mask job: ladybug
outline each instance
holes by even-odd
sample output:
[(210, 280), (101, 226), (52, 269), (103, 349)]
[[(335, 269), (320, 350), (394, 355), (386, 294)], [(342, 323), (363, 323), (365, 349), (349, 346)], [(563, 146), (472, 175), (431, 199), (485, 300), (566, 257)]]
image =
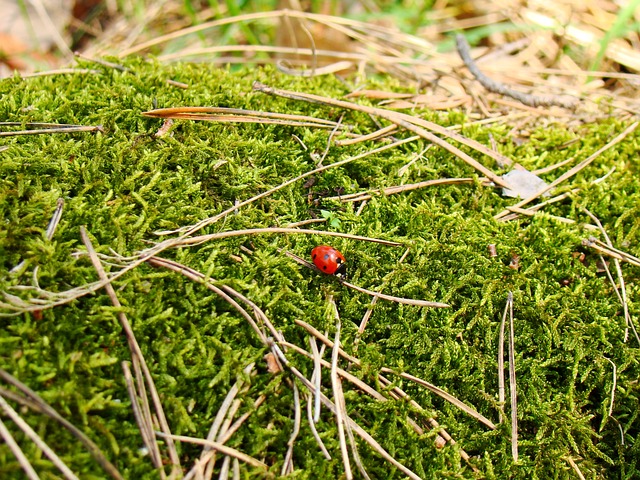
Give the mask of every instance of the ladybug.
[(313, 262), (316, 267), (326, 273), (341, 276), (346, 276), (346, 261), (344, 256), (339, 251), (332, 247), (323, 245), (314, 248), (311, 252)]

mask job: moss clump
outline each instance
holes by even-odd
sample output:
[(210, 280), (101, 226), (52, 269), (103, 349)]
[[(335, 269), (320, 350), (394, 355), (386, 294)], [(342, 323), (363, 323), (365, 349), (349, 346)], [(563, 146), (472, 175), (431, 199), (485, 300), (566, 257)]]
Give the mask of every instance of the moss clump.
[[(311, 183), (297, 182), (205, 229), (209, 232), (287, 225), (325, 214), (333, 220), (314, 235), (265, 235), (229, 238), (164, 254), (238, 290), (258, 305), (290, 342), (306, 347), (309, 343), (296, 318), (332, 333), (333, 317), (326, 315), (326, 293), (335, 294), (343, 324), (343, 343), (353, 352), (357, 328), (371, 299), (300, 266), (279, 252), (284, 249), (305, 257), (314, 245), (329, 242), (322, 229), (394, 240), (411, 248), (403, 263), (397, 262), (405, 249), (337, 239), (332, 243), (347, 256), (353, 283), (395, 295), (448, 302), (452, 307), (441, 311), (379, 301), (356, 351), (363, 364), (362, 377), (372, 385), (379, 366), (389, 366), (426, 379), (498, 422), (496, 357), (499, 325), (508, 291), (514, 291), (520, 462), (511, 462), (508, 425), (490, 431), (445, 401), (406, 381), (396, 380), (428, 413), (415, 413), (406, 401), (375, 402), (346, 384), (348, 412), (396, 458), (424, 478), (573, 478), (572, 458), (586, 477), (629, 478), (639, 475), (638, 348), (633, 337), (626, 341), (621, 306), (606, 278), (596, 270), (597, 257), (581, 248), (584, 230), (542, 216), (504, 224), (491, 217), (511, 202), (479, 184), (441, 186), (390, 196), (375, 196), (359, 211), (356, 205), (321, 200), (327, 196), (398, 184), (397, 169), (425, 147), (419, 142), (318, 174)], [(102, 125), (105, 132), (10, 137), (2, 142), (10, 148), (0, 154), (0, 288), (31, 284), (35, 266), (40, 287), (60, 292), (97, 279), (88, 259), (71, 255), (82, 248), (78, 229), (85, 224), (101, 252), (128, 255), (147, 247), (155, 232), (193, 224), (315, 167), (311, 154), (325, 151), (328, 132), (294, 127), (177, 121), (168, 136), (154, 137), (162, 122), (139, 115), (153, 106), (223, 106), (339, 118), (341, 112), (251, 92), (252, 81), (338, 98), (347, 91), (337, 79), (291, 79), (268, 69), (230, 72), (199, 65), (162, 66), (137, 60), (127, 65), (131, 71), (1, 81), (0, 119), (19, 123), (46, 122)], [(271, 375), (262, 359), (267, 352), (244, 319), (214, 293), (173, 273), (143, 265), (116, 281), (117, 293), (153, 373), (173, 433), (204, 437), (230, 387), (241, 377), (247, 384), (239, 414), (249, 411), (260, 394), (268, 398), (229, 441), (229, 445), (264, 461), (275, 475), (280, 472), (293, 422), (292, 393), (285, 374)], [(119, 363), (131, 358), (112, 305), (100, 291), (51, 310), (0, 319), (0, 365), (35, 390), (64, 416), (88, 434), (127, 478), (157, 477), (148, 459), (140, 453), (141, 444)], [(599, 217), (616, 245), (638, 255), (638, 204), (637, 132), (606, 153), (571, 182), (583, 189), (566, 201), (549, 207), (548, 213), (585, 221), (580, 209), (586, 207)], [(490, 132), (505, 153), (533, 169), (572, 156), (584, 159), (625, 126), (612, 120), (568, 131), (559, 126), (534, 132), (529, 142), (516, 146), (505, 127), (467, 128), (464, 134), (485, 142)], [(318, 428), (334, 459), (324, 460), (304, 422), (294, 452), (295, 478), (337, 478), (342, 471), (334, 419), (325, 411)], [(82, 478), (99, 478), (104, 474), (68, 433), (38, 414), (24, 412), (26, 419)], [(401, 179), (407, 183), (443, 177), (474, 176), (474, 172), (450, 154), (434, 148)], [(462, 460), (456, 447), (434, 448), (434, 431), (418, 436), (404, 421), (408, 412), (420, 419), (432, 414), (471, 456), (476, 472)], [(371, 478), (402, 478), (400, 474), (362, 443), (359, 450)], [(54, 476), (54, 467), (10, 424), (11, 429), (38, 470)], [(633, 316), (637, 319), (638, 269), (623, 265)], [(44, 235), (58, 198), (66, 199), (62, 221), (52, 241)], [(1, 446), (0, 463), (3, 475), (17, 476), (20, 468), (5, 444)], [(368, 150), (368, 145), (329, 149), (325, 164)], [(347, 111), (344, 121), (366, 132), (375, 127), (368, 117)], [(189, 467), (201, 449), (180, 443), (181, 461)], [(291, 353), (289, 358), (308, 377), (313, 364)], [(608, 417), (613, 383), (611, 360), (617, 367), (614, 413)], [(616, 166), (608, 181), (592, 186), (590, 182)], [(189, 84), (186, 90), (167, 85), (168, 77)], [(241, 372), (251, 362), (258, 364), (250, 380)], [(490, 258), (486, 245), (496, 244), (498, 257)], [(575, 137), (580, 140), (559, 151), (558, 146)], [(508, 267), (515, 255), (519, 258), (519, 270)], [(8, 271), (25, 260), (18, 272)], [(263, 474), (247, 468), (253, 478)]]

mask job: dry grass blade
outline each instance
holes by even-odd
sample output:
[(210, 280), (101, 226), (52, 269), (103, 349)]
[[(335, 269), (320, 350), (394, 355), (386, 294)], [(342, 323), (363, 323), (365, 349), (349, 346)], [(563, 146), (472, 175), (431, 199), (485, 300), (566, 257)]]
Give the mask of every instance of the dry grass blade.
[(6, 382), (14, 386), (24, 394), (27, 398), (3, 390), (2, 394), (7, 397), (10, 395), (13, 400), (27, 406), (35, 411), (45, 414), (64, 427), (86, 447), (89, 452), (109, 475), (116, 480), (122, 480), (122, 477), (117, 470), (107, 459), (94, 442), (72, 424), (62, 417), (35, 392), (4, 370), (0, 368), (0, 377)]
[(221, 480), (226, 480), (228, 479), (230, 467), (231, 457), (227, 456), (225, 456), (220, 471), (218, 479)]
[(411, 299), (383, 294), (379, 292), (375, 292), (358, 286), (340, 279), (340, 283), (348, 287), (371, 296), (398, 303), (417, 306), (437, 308), (448, 308), (451, 306), (445, 303)]
[[(494, 158), (499, 155), (489, 149), (435, 124), (404, 114), (380, 108), (375, 108), (321, 96), (277, 89), (255, 81), (253, 88), (258, 91), (295, 100), (299, 100), (358, 111), (383, 118), (402, 127), (443, 148), (461, 159), (495, 183), (505, 188), (512, 189), (508, 182), (459, 149), (429, 131), (429, 128), (444, 136), (451, 138)], [(503, 161), (513, 163), (505, 157)]]
[[(350, 417), (346, 417), (345, 419), (356, 434), (359, 436), (375, 450), (386, 460), (392, 464), (406, 475), (413, 480), (421, 480), (421, 478), (412, 471), (403, 465), (394, 458), (372, 437), (354, 421)], [(285, 363), (293, 374), (302, 382), (309, 391), (314, 391), (315, 389), (312, 383), (294, 367), (288, 364), (285, 357)], [(336, 406), (323, 394), (321, 394), (321, 400), (325, 406), (335, 414), (336, 412)]]
[(351, 139), (337, 140), (333, 143), (337, 146), (344, 146), (351, 145), (363, 142), (382, 138), (394, 132), (398, 129), (397, 125), (393, 124), (382, 128), (378, 130), (365, 135), (361, 135)]
[[(218, 410), (206, 439), (212, 441), (217, 438), (224, 419), (231, 405), (243, 384), (243, 380), (239, 379), (230, 389)], [(246, 376), (250, 374), (255, 364), (252, 363), (243, 369), (243, 372)], [(202, 459), (211, 448), (207, 446), (205, 446), (200, 457)]]
[[(401, 297), (397, 297), (369, 290), (351, 283), (339, 277), (335, 277), (342, 285), (373, 297), (404, 304), (418, 306), (440, 308), (446, 308), (451, 307), (445, 303), (411, 299)], [(284, 252), (284, 254), (293, 259), (300, 264), (305, 266), (320, 273), (324, 273), (314, 265), (306, 260), (290, 252)]]
[[(90, 283), (61, 292), (52, 292), (30, 287), (20, 288), (24, 290), (37, 290), (38, 297), (31, 298), (28, 302), (17, 296), (2, 292), (7, 302), (0, 302), (0, 308), (8, 310), (12, 313), (0, 313), (0, 316), (12, 316), (24, 312), (38, 310), (66, 304), (74, 300), (97, 291), (144, 263), (149, 258), (175, 246), (198, 231), (207, 226), (215, 223), (241, 208), (267, 196), (305, 178), (330, 169), (342, 166), (365, 157), (381, 149), (377, 149), (344, 159), (329, 165), (322, 166), (300, 175), (231, 207), (212, 217), (206, 218), (195, 224), (187, 226), (171, 232), (161, 232), (162, 234), (181, 233), (180, 237), (173, 239), (168, 239), (150, 248), (140, 252), (118, 271), (109, 274), (109, 278)], [(405, 142), (398, 142), (382, 148), (385, 149)], [(394, 246), (395, 242), (379, 241)], [(335, 234), (322, 231), (330, 236)], [(308, 231), (319, 234), (320, 232)]]
[[(315, 423), (317, 423), (314, 417), (313, 406), (313, 399), (316, 396), (309, 393), (307, 401), (307, 413), (309, 425), (313, 435), (325, 459), (330, 460), (332, 458), (325, 446), (316, 428)], [(317, 396), (318, 400), (320, 397), (318, 394)], [(316, 389), (316, 392), (320, 391)]]
[[(387, 367), (382, 367), (381, 372), (391, 373), (421, 385), (445, 399), (481, 422), (491, 429), (496, 429), (495, 425), (488, 419), (475, 410), (441, 389), (415, 376), (405, 373), (399, 373)], [(335, 343), (313, 327), (300, 320), (295, 320), (296, 324), (302, 327), (319, 340), (325, 344), (330, 348), (335, 348)], [(360, 360), (348, 354), (339, 348), (337, 353), (347, 360), (357, 366), (361, 366)], [(375, 398), (380, 399), (378, 392), (372, 393), (363, 388), (363, 390), (370, 394)]]
[[(640, 122), (634, 122), (622, 132), (604, 146), (599, 149), (587, 158), (562, 175), (557, 179), (533, 195), (517, 203), (515, 207), (520, 208), (553, 189), (558, 185), (579, 172), (591, 163), (604, 152), (621, 142), (623, 140), (637, 128)], [(501, 219), (510, 213), (509, 209), (504, 211), (494, 216), (495, 219)]]
[(515, 340), (513, 316), (513, 295), (510, 291), (508, 295), (509, 317), (509, 324), (510, 328), (509, 333), (509, 372), (510, 388), (511, 410), (511, 445), (512, 455), (514, 462), (518, 462), (518, 439), (517, 416), (517, 392), (516, 385), (515, 362)]
[(583, 241), (583, 245), (587, 246), (601, 253), (617, 260), (621, 260), (636, 266), (640, 266), (640, 258), (634, 256), (621, 250), (617, 249), (608, 243), (606, 244), (594, 237), (590, 237)]
[(344, 202), (357, 202), (371, 199), (375, 195), (382, 195), (387, 196), (408, 191), (439, 185), (467, 184), (474, 184), (474, 178), (444, 178), (431, 180), (410, 184), (394, 186), (388, 187), (350, 194), (324, 198), (325, 201), (338, 200)]
[[(629, 326), (633, 330), (636, 340), (640, 345), (640, 338), (632, 318), (629, 312), (627, 296), (625, 283), (619, 259), (623, 259), (629, 262), (629, 257), (635, 258), (619, 250), (615, 249), (606, 231), (597, 217), (585, 208), (585, 213), (594, 221), (606, 240), (606, 245), (593, 237), (588, 238), (588, 246), (594, 248), (604, 254), (605, 250), (614, 254), (613, 256), (619, 283), (620, 285), (619, 292), (604, 261), (603, 263), (614, 289), (618, 295), (623, 307), (623, 311), (627, 328), (625, 335), (625, 343), (627, 339)], [(640, 260), (637, 265), (640, 266)]]
[(49, 223), (45, 235), (48, 241), (52, 240), (56, 230), (62, 217), (63, 210), (64, 206), (64, 199), (60, 197), (57, 201), (56, 208), (52, 217)]
[(482, 423), (492, 430), (496, 428), (495, 424), (474, 409), (438, 387), (415, 376), (405, 373), (398, 373), (388, 368), (382, 368), (381, 371), (387, 373), (391, 373), (418, 384), (426, 388), (431, 391), (469, 415)]
[[(354, 343), (354, 353), (356, 352), (360, 339), (364, 332), (368, 323), (369, 319), (373, 312), (373, 309), (379, 298), (380, 297), (373, 297), (369, 307), (365, 313), (359, 325), (356, 337)], [(402, 264), (410, 252), (410, 248), (407, 248), (403, 254), (398, 261), (398, 265)], [(380, 287), (379, 290), (381, 290), (387, 286), (389, 277), (386, 279)]]
[(253, 412), (259, 408), (262, 403), (266, 400), (266, 396), (260, 395), (253, 404), (253, 410), (246, 412), (235, 421), (226, 431), (222, 432), (218, 435), (218, 441), (223, 444), (227, 442), (231, 437), (249, 417)]
[(304, 126), (326, 128), (348, 128), (341, 124), (320, 118), (308, 116), (240, 109), (221, 107), (174, 107), (172, 108), (165, 108), (142, 112), (143, 116), (158, 118), (163, 118), (211, 121), (241, 122), (248, 123), (270, 123), (297, 126)]
[(0, 436), (16, 458), (26, 475), (31, 480), (38, 480), (39, 478), (33, 467), (11, 434), (2, 420), (0, 418)]
[(317, 235), (336, 237), (359, 241), (363, 241), (390, 246), (400, 246), (400, 243), (386, 240), (337, 232), (280, 227), (266, 227), (264, 228), (258, 228), (232, 231), (222, 232), (186, 238), (175, 242), (174, 247), (180, 247), (190, 245), (199, 245), (208, 241), (238, 236), (261, 234), (270, 234), (275, 233)]
[[(498, 365), (498, 400), (502, 412), (504, 412), (505, 394), (504, 362), (504, 336), (506, 320), (509, 309), (509, 302), (507, 302), (505, 307), (500, 326), (498, 344), (498, 357), (497, 361)], [(500, 420), (502, 423), (502, 418)]]
[[(133, 414), (141, 434), (143, 442), (148, 451), (155, 468), (162, 470), (162, 460), (158, 444), (154, 435), (154, 427), (148, 407), (144, 409), (141, 404), (145, 402), (137, 391), (135, 385), (128, 362), (122, 361), (122, 366), (124, 374), (125, 382), (131, 403)], [(160, 477), (164, 478), (163, 473)]]
[[(135, 368), (138, 361), (151, 395), (157, 417), (163, 431), (169, 435), (170, 431), (155, 384), (130, 324), (126, 316), (121, 308), (122, 306), (119, 301), (109, 278), (104, 270), (85, 228), (81, 227), (80, 231), (83, 242), (88, 251), (89, 257), (101, 280), (108, 295), (115, 307), (119, 309), (118, 316), (121, 325), (124, 331), (131, 351), (132, 359)], [(170, 459), (172, 464), (175, 469), (179, 469), (180, 462), (175, 445), (169, 437), (167, 440), (167, 447)]]
[(308, 337), (313, 357), (314, 369), (312, 376), (312, 381), (315, 387), (313, 423), (318, 423), (320, 416), (320, 409), (321, 405), (319, 393), (321, 386), (321, 356), (315, 340), (312, 336)]
[(28, 74), (22, 73), (20, 74), (20, 78), (24, 79), (29, 78), (34, 78), (38, 77), (59, 75), (68, 74), (88, 74), (97, 75), (103, 73), (97, 70), (88, 69), (70, 68), (63, 68), (61, 69), (56, 69), (33, 73)]
[[(457, 443), (441, 425), (433, 418), (430, 417), (426, 419), (429, 424), (428, 428), (436, 431), (437, 435), (434, 440), (436, 448), (441, 448), (444, 444), (457, 445)], [(390, 393), (394, 399), (398, 399), (402, 398), (408, 401), (417, 411), (424, 411), (424, 409), (403, 390), (396, 386), (391, 387), (392, 382), (381, 374), (378, 377), (380, 384), (387, 388), (391, 388)], [(478, 468), (471, 462), (471, 458), (467, 452), (463, 449), (458, 447), (461, 458), (469, 464), (474, 472), (479, 472)], [(409, 422), (417, 433), (421, 435), (421, 428), (413, 421)]]
[(574, 470), (579, 479), (580, 480), (586, 480), (580, 469), (576, 463), (571, 457), (567, 457), (567, 461)]
[(336, 330), (331, 360), (331, 380), (334, 399), (336, 420), (338, 432), (338, 438), (347, 480), (351, 480), (353, 476), (350, 465), (348, 450), (345, 437), (345, 428), (346, 406), (342, 386), (337, 374), (337, 367), (339, 352), (341, 323), (332, 296), (328, 299), (336, 313)]
[(66, 479), (77, 480), (78, 478), (58, 456), (40, 437), (22, 418), (7, 402), (4, 397), (0, 396), (0, 407), (4, 412), (25, 434), (60, 471)]
[(611, 417), (613, 412), (613, 408), (615, 399), (615, 393), (617, 385), (617, 367), (615, 363), (607, 357), (603, 357), (613, 366), (612, 377), (612, 386), (610, 404), (608, 411), (608, 416)]
[(25, 135), (53, 134), (54, 133), (66, 133), (89, 132), (97, 132), (95, 131), (103, 132), (103, 126), (88, 126), (60, 125), (56, 128), (52, 127), (50, 128), (15, 131), (0, 132), (0, 137), (5, 137)]
[(294, 427), (290, 437), (287, 443), (288, 446), (281, 472), (281, 477), (294, 472), (293, 459), (293, 447), (300, 430), (301, 418), (301, 410), (299, 390), (294, 380), (293, 384), (294, 404)]
[[(387, 401), (388, 399), (376, 390), (349, 372), (339, 367), (336, 367), (336, 373), (342, 378), (347, 380), (353, 384), (363, 392), (369, 395), (373, 398), (380, 401)], [(295, 352), (309, 358), (313, 358), (313, 354), (305, 350), (294, 344), (284, 341), (282, 345)], [(332, 363), (321, 358), (320, 362), (322, 366), (330, 370), (332, 369)], [(339, 348), (339, 354), (344, 357), (343, 350)], [(316, 388), (316, 395), (318, 391)]]
[(225, 455), (235, 458), (256, 468), (267, 469), (267, 465), (260, 461), (235, 449), (226, 446), (218, 442), (211, 441), (204, 439), (186, 436), (169, 434), (168, 436), (166, 433), (156, 431), (155, 434), (160, 437), (167, 439), (169, 436), (173, 440), (191, 443), (199, 445), (208, 446), (212, 449), (217, 451)]

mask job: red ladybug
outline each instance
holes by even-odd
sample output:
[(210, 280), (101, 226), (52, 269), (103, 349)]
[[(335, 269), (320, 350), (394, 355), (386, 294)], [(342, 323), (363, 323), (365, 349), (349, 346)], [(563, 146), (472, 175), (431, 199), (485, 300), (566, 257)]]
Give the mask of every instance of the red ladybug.
[(312, 259), (315, 266), (327, 274), (332, 274), (342, 276), (346, 275), (346, 261), (344, 256), (339, 251), (332, 247), (323, 245), (314, 248), (311, 253)]

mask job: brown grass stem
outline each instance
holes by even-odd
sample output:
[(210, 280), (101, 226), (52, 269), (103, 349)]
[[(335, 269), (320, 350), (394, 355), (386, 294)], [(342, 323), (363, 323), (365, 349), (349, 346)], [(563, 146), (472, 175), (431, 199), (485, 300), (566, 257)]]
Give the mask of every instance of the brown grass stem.
[(331, 359), (331, 374), (330, 374), (334, 400), (336, 421), (337, 424), (338, 436), (343, 463), (345, 470), (345, 475), (347, 480), (352, 480), (353, 476), (351, 469), (348, 450), (345, 435), (345, 426), (346, 408), (342, 386), (337, 373), (337, 365), (339, 356), (340, 344), (340, 337), (341, 323), (332, 295), (328, 300), (336, 314), (336, 330)]
[[(503, 157), (477, 142), (469, 140), (462, 136), (436, 124), (405, 114), (379, 108), (365, 106), (354, 103), (311, 94), (290, 91), (273, 88), (255, 81), (253, 87), (257, 91), (294, 100), (298, 100), (357, 111), (380, 117), (400, 126), (441, 147), (461, 159), (495, 183), (505, 188), (512, 189), (508, 182), (456, 147), (434, 134), (430, 130), (464, 144), (492, 158)], [(506, 158), (506, 162), (512, 162)]]
[(510, 291), (508, 295), (509, 317), (509, 376), (511, 408), (511, 448), (513, 461), (517, 463), (518, 461), (518, 435), (517, 412), (517, 392), (515, 366), (515, 338), (513, 312), (513, 295)]
[(155, 435), (166, 439), (170, 436), (172, 440), (195, 444), (204, 446), (208, 446), (212, 449), (224, 455), (233, 457), (256, 468), (267, 469), (267, 465), (260, 461), (235, 449), (226, 446), (218, 442), (211, 441), (204, 439), (180, 435), (166, 434), (162, 432), (156, 431)]
[(301, 419), (301, 407), (299, 390), (294, 380), (292, 387), (294, 402), (294, 424), (292, 432), (287, 444), (287, 450), (281, 471), (281, 477), (294, 472), (293, 459), (293, 452), (295, 441), (300, 431)]
[(78, 478), (60, 458), (17, 412), (10, 405), (5, 398), (0, 395), (0, 408), (24, 433), (40, 450), (60, 471), (67, 480), (77, 480)]
[(162, 460), (158, 443), (155, 437), (153, 424), (147, 404), (147, 408), (142, 408), (143, 398), (136, 389), (135, 383), (128, 362), (124, 360), (121, 364), (123, 370), (126, 388), (131, 402), (132, 410), (135, 419), (141, 434), (142, 440), (149, 454), (154, 467), (160, 471), (161, 478), (165, 478), (165, 474), (162, 470)]
[[(154, 409), (163, 432), (169, 434), (170, 430), (154, 381), (135, 336), (135, 335), (118, 299), (110, 279), (107, 275), (98, 257), (85, 227), (81, 226), (80, 231), (83, 242), (88, 251), (89, 257), (101, 280), (107, 293), (113, 304), (118, 310), (118, 318), (125, 334), (131, 352), (134, 369), (138, 361), (142, 371), (154, 405)], [(175, 469), (180, 469), (180, 462), (175, 445), (169, 437), (166, 443), (171, 462)]]
[(4, 442), (14, 455), (29, 480), (39, 480), (39, 477), (24, 453), (11, 434), (2, 420), (0, 418), (0, 436), (4, 441)]
[(0, 368), (0, 377), (6, 382), (12, 385), (25, 395), (25, 398), (10, 391), (0, 392), (4, 396), (9, 398), (7, 394), (11, 394), (11, 399), (49, 417), (66, 429), (87, 448), (88, 451), (107, 473), (115, 480), (124, 480), (113, 464), (110, 463), (95, 443), (76, 427), (63, 417), (48, 404), (34, 391), (7, 372)]
[(378, 239), (370, 237), (348, 234), (337, 232), (281, 227), (267, 227), (263, 228), (257, 228), (222, 232), (186, 238), (176, 241), (172, 246), (176, 248), (186, 246), (199, 245), (208, 241), (239, 236), (261, 234), (271, 234), (275, 233), (292, 234), (317, 235), (336, 237), (359, 241), (363, 241), (390, 246), (400, 246), (400, 243), (387, 240)]

